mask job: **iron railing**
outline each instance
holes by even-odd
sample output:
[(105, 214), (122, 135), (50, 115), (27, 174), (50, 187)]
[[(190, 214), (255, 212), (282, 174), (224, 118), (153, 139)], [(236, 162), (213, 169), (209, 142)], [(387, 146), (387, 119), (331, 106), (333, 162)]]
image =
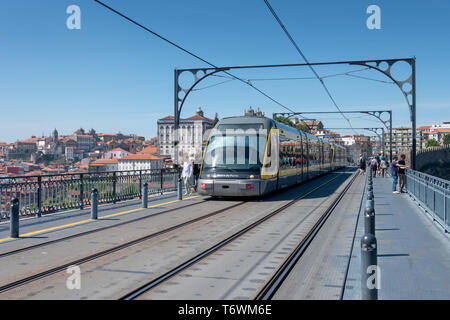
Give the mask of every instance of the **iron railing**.
[(98, 204), (112, 203), (142, 197), (142, 189), (144, 182), (148, 183), (149, 194), (153, 194), (176, 190), (177, 172), (172, 169), (161, 169), (157, 170), (138, 170), (92, 173), (77, 173), (33, 176), (0, 177), (0, 219), (9, 219), (10, 205), (10, 200), (18, 197), (20, 205), (20, 215), (36, 216), (71, 209), (81, 209), (90, 205), (91, 197), (91, 190), (95, 187), (98, 191)]
[(444, 229), (448, 233), (450, 229), (450, 181), (436, 177), (417, 171), (408, 169), (406, 172), (406, 185), (408, 193), (432, 216), (433, 220), (437, 221)]

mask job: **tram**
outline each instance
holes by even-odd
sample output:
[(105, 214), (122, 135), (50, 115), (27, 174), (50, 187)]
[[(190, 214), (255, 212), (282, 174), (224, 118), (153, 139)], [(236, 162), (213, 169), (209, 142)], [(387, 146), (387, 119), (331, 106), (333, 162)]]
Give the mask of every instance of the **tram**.
[(203, 155), (198, 185), (198, 193), (202, 195), (232, 197), (261, 196), (287, 187), (346, 166), (347, 153), (344, 147), (324, 140), (266, 117), (241, 116), (224, 118), (218, 122), (209, 135)]

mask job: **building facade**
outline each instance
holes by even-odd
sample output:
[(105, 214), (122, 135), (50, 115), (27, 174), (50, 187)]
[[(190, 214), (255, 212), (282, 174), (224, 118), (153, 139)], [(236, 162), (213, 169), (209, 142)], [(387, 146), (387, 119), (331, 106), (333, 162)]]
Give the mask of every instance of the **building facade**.
[(134, 154), (118, 159), (118, 171), (138, 170), (142, 170), (163, 169), (163, 159), (154, 155), (148, 154)]
[[(202, 143), (205, 132), (213, 127), (214, 120), (204, 117), (204, 113), (199, 107), (195, 115), (185, 119), (180, 119), (178, 137), (178, 158), (180, 163), (193, 157), (195, 163), (200, 163), (202, 156)], [(171, 159), (174, 159), (174, 148), (173, 144), (174, 138), (174, 116), (168, 116), (157, 121), (158, 131), (158, 154), (162, 156), (170, 156)]]
[[(412, 144), (412, 129), (408, 127), (401, 127), (397, 128), (392, 128), (392, 151), (393, 155), (398, 155), (401, 153), (409, 152), (406, 150), (411, 150)], [(387, 155), (390, 151), (390, 134), (388, 130), (385, 133), (385, 148)], [(421, 140), (422, 142), (420, 130), (417, 130), (416, 139), (416, 147), (419, 151), (421, 147)]]
[(104, 159), (119, 159), (130, 155), (133, 154), (121, 148), (115, 148), (115, 149), (105, 152), (103, 156)]

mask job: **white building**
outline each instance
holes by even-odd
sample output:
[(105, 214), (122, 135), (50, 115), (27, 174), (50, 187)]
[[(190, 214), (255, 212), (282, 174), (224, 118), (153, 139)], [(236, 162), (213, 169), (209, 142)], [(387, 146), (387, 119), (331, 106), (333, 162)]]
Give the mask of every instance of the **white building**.
[[(192, 157), (194, 158), (195, 163), (200, 163), (202, 156), (202, 145), (204, 133), (213, 126), (214, 120), (205, 117), (201, 108), (198, 108), (196, 115), (185, 119), (180, 119), (178, 141), (178, 158), (180, 163), (182, 163), (184, 159)], [(158, 129), (158, 153), (162, 156), (169, 156), (174, 160), (174, 149), (173, 145), (174, 131), (174, 116), (168, 116), (157, 121)]]
[(119, 159), (130, 155), (133, 154), (121, 148), (115, 148), (115, 149), (105, 152), (103, 156), (103, 159)]
[(355, 144), (355, 140), (353, 136), (349, 135), (347, 135), (342, 137), (342, 140), (345, 146), (350, 146), (354, 144)]
[(118, 171), (136, 170), (163, 169), (163, 159), (154, 155), (150, 154), (131, 154), (131, 155), (118, 159)]
[(118, 171), (118, 160), (116, 159), (99, 159), (94, 161), (89, 164), (89, 171), (92, 172), (105, 172)]
[(75, 152), (76, 148), (74, 147), (66, 147), (65, 150), (65, 154), (66, 160), (71, 161), (69, 160), (74, 160), (75, 158)]

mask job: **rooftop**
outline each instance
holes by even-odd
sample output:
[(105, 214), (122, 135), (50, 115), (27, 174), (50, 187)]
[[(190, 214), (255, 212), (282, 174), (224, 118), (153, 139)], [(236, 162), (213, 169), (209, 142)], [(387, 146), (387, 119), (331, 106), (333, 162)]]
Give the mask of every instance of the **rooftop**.
[(163, 159), (159, 157), (151, 154), (133, 154), (119, 159), (120, 161), (125, 160), (161, 160)]

